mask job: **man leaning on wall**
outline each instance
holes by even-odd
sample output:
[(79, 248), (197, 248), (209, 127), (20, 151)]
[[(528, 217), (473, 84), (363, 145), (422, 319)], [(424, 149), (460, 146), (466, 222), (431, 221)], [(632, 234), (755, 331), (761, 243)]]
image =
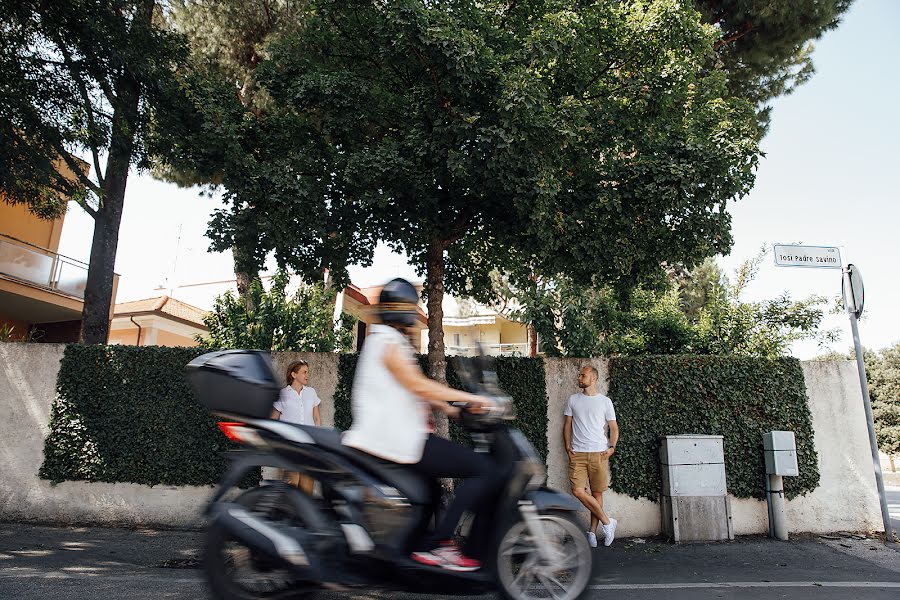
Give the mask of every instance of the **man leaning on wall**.
[(563, 438), (569, 459), (569, 475), (573, 494), (591, 512), (590, 527), (587, 536), (591, 547), (597, 547), (597, 528), (600, 523), (605, 546), (609, 546), (614, 539), (617, 521), (606, 514), (603, 508), (603, 492), (607, 490), (610, 482), (609, 459), (614, 454), (619, 434), (612, 400), (598, 391), (597, 384), (600, 373), (592, 366), (585, 366), (578, 373), (578, 386), (582, 391), (569, 397), (565, 410)]

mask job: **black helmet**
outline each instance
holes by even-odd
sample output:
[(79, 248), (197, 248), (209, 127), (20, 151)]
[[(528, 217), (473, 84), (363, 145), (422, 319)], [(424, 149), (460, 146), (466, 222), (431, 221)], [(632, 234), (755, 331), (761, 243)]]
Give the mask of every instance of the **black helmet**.
[(385, 284), (380, 294), (377, 312), (382, 322), (388, 325), (407, 327), (414, 325), (418, 316), (417, 304), (419, 300), (419, 296), (414, 286), (406, 280), (401, 278), (396, 278)]

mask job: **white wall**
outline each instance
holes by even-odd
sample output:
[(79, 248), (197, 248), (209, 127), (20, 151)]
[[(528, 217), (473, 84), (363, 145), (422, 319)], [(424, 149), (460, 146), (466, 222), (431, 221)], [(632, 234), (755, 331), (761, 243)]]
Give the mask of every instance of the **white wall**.
[[(146, 525), (188, 527), (200, 524), (200, 511), (213, 488), (72, 482), (53, 485), (36, 477), (43, 458), (43, 450), (63, 345), (0, 343), (0, 459), (5, 467), (0, 482), (0, 519), (37, 522)], [(812, 493), (787, 503), (790, 530), (811, 532), (881, 530), (881, 521), (857, 376), (853, 362), (803, 362), (819, 460), (821, 486)], [(545, 359), (548, 402), (548, 473), (550, 486), (563, 490), (568, 489), (567, 462), (562, 443), (562, 415), (567, 397), (576, 390), (577, 371), (588, 361), (568, 359)], [(604, 499), (607, 510), (620, 521), (621, 535), (652, 535), (660, 532), (659, 508), (655, 502), (634, 499), (609, 491)], [(275, 355), (276, 370), (280, 372), (296, 355), (310, 361), (312, 385), (322, 399), (323, 424), (333, 424), (333, 397), (337, 376), (337, 354), (305, 354)], [(767, 528), (765, 502), (732, 499), (736, 534), (764, 533)], [(608, 370), (606, 360), (596, 359), (589, 361), (601, 372), (602, 390), (608, 390)], [(611, 476), (616, 477), (614, 458)]]
[[(55, 396), (56, 379), (64, 348), (61, 344), (36, 344), (0, 343), (0, 458), (3, 462), (3, 474), (0, 478), (0, 519), (31, 522), (148, 525), (188, 528), (202, 525), (201, 510), (214, 489), (210, 486), (150, 486), (126, 483), (94, 483), (69, 481), (54, 485), (37, 477), (43, 459), (44, 439), (47, 435), (51, 406)], [(274, 356), (276, 371), (281, 372), (294, 357), (309, 360), (311, 369), (311, 383), (323, 400), (321, 411), (324, 425), (332, 425), (334, 413), (332, 399), (336, 383), (337, 355), (303, 353)]]

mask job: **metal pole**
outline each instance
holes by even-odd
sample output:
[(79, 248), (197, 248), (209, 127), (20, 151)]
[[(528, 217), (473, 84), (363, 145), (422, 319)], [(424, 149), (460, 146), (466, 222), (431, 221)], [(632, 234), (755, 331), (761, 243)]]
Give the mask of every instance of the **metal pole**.
[(868, 386), (863, 359), (862, 348), (860, 342), (856, 314), (855, 310), (850, 310), (849, 313), (856, 358), (865, 411), (871, 451), (884, 526), (886, 544), (893, 544), (893, 533), (880, 463), (880, 459)]
[(770, 516), (770, 531), (774, 533), (774, 537), (780, 540), (788, 541), (788, 535), (785, 511), (783, 481), (782, 475), (768, 474), (768, 500)]

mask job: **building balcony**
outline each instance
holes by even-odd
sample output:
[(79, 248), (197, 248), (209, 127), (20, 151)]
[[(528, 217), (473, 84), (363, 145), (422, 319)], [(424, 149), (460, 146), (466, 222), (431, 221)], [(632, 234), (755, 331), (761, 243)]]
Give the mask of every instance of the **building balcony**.
[[(40, 341), (64, 342), (76, 341), (82, 315), (88, 268), (87, 264), (4, 234), (0, 234), (0, 324), (5, 323), (13, 326), (20, 335), (32, 329), (40, 331)], [(118, 275), (114, 275), (110, 312), (111, 320), (118, 282)]]
[[(528, 350), (528, 343), (502, 343), (500, 344), (482, 344), (483, 352), (492, 356), (527, 356)], [(446, 354), (449, 356), (462, 356), (473, 357), (479, 355), (479, 346), (460, 346), (446, 345)]]
[(88, 264), (55, 253), (11, 237), (0, 234), (0, 276), (74, 299), (83, 300), (87, 280)]

